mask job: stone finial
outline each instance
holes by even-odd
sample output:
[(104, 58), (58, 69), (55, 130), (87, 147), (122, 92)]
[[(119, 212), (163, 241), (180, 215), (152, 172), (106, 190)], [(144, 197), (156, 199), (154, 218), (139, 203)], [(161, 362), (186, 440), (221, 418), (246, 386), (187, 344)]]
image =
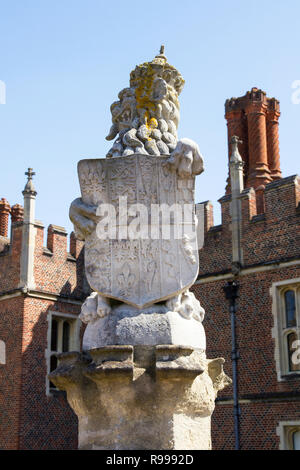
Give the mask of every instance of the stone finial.
[(243, 161), (238, 149), (238, 144), (242, 144), (244, 142), (238, 138), (240, 137), (233, 135), (230, 141), (230, 142), (232, 149), (230, 160), (230, 163), (243, 163)]
[(28, 168), (27, 172), (25, 172), (25, 174), (27, 177), (27, 182), (25, 186), (24, 191), (21, 193), (25, 196), (26, 194), (30, 194), (34, 196), (36, 196), (37, 193), (34, 187), (32, 179), (35, 174), (35, 173), (32, 168)]
[(35, 197), (37, 193), (35, 190), (32, 180), (34, 174), (32, 168), (28, 168), (28, 171), (24, 173), (27, 177), (27, 182), (22, 193), (24, 197), (23, 227), (22, 236), (22, 254), (20, 264), (20, 282), (19, 286), (26, 290), (27, 289), (35, 289), (34, 268), (34, 262), (35, 258), (34, 253), (36, 240), (35, 219)]
[(158, 55), (154, 58), (162, 59), (166, 61), (167, 61), (167, 59), (165, 55), (164, 54), (165, 50), (165, 46), (163, 45), (161, 45), (159, 55)]

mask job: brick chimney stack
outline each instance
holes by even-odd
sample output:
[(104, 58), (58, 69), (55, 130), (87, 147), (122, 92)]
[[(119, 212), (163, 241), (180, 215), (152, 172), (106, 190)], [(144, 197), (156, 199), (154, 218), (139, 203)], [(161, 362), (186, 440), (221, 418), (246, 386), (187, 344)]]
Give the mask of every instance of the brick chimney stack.
[(280, 167), (279, 137), (279, 121), (280, 112), (279, 101), (274, 98), (269, 100), (269, 104), (267, 114), (267, 146), (269, 168), (271, 173), (272, 180), (276, 180), (282, 178)]
[(12, 223), (23, 221), (24, 215), (24, 211), (23, 207), (19, 204), (15, 204), (15, 205), (11, 207), (11, 219)]
[[(268, 98), (265, 92), (257, 88), (252, 88), (252, 90), (247, 92), (244, 96), (227, 100), (225, 104), (225, 117), (227, 121), (228, 131), (228, 144), (234, 135), (238, 136), (243, 142), (239, 147), (239, 151), (242, 157), (244, 164), (244, 182), (245, 188), (253, 187), (258, 192), (262, 191), (267, 183), (277, 179), (281, 178), (278, 129), (278, 121), (280, 114), (279, 101), (274, 98)], [(231, 193), (230, 181), (228, 177), (227, 181), (226, 194)], [(229, 156), (230, 154), (230, 144), (229, 146)]]
[(8, 228), (9, 216), (11, 209), (10, 205), (9, 204), (5, 198), (0, 199), (0, 236), (7, 237), (8, 235)]

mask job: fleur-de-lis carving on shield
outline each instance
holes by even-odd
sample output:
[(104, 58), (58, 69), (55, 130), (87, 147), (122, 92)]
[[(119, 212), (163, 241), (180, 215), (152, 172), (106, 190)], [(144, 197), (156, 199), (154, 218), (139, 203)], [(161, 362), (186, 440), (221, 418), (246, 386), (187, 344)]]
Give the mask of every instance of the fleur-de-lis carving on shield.
[(117, 277), (120, 288), (120, 293), (121, 295), (125, 295), (127, 291), (131, 289), (133, 287), (136, 276), (132, 273), (131, 272), (130, 267), (128, 263), (125, 263), (122, 268), (122, 272)]

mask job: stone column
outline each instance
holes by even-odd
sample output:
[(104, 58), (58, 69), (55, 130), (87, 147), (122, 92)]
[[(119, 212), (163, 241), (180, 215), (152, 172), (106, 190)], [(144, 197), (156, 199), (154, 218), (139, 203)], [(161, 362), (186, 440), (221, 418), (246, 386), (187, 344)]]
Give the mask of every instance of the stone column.
[[(232, 99), (226, 101), (225, 106), (225, 117), (227, 121), (228, 143), (228, 157), (230, 161), (231, 149), (231, 140), (233, 136), (237, 136), (241, 139), (240, 144), (240, 152), (243, 162), (244, 162), (245, 174), (247, 174), (248, 168), (248, 139), (247, 120), (244, 111), (241, 109), (230, 109), (237, 104)], [(230, 179), (230, 175), (228, 175), (226, 189), (226, 194), (231, 193)]]
[(276, 180), (281, 178), (282, 176), (280, 168), (280, 163), (279, 140), (279, 122), (278, 122), (280, 114), (279, 107), (279, 102), (274, 98), (269, 101), (269, 105), (267, 113), (267, 142), (268, 160), (269, 168), (271, 175), (272, 180)]
[(232, 196), (231, 203), (231, 215), (232, 223), (231, 221), (232, 239), (232, 268), (235, 275), (239, 272), (242, 261), (241, 231), (242, 216), (240, 195), (244, 188), (243, 177), (243, 162), (238, 149), (238, 144), (242, 143), (237, 136), (233, 136), (231, 140), (232, 151), (229, 165), (230, 169), (231, 185), (232, 190), (231, 192)]
[(249, 171), (247, 183), (247, 187), (252, 186), (256, 189), (258, 187), (266, 184), (271, 181), (270, 172), (268, 164), (267, 149), (266, 126), (266, 111), (267, 107), (264, 101), (264, 96), (261, 92), (262, 99), (252, 100), (246, 105), (246, 112), (248, 123), (249, 154)]
[(79, 449), (86, 450), (211, 450), (211, 415), (214, 409), (217, 392), (232, 381), (223, 373), (223, 359), (206, 360), (205, 352), (194, 348), (174, 345), (154, 345), (150, 346), (136, 345), (113, 345), (94, 349), (84, 353), (75, 352), (59, 354), (59, 367), (49, 375), (50, 380), (59, 388), (67, 391), (68, 402), (78, 417), (79, 431)]
[(8, 235), (8, 228), (9, 216), (11, 209), (9, 204), (5, 198), (0, 199), (0, 236), (7, 237)]

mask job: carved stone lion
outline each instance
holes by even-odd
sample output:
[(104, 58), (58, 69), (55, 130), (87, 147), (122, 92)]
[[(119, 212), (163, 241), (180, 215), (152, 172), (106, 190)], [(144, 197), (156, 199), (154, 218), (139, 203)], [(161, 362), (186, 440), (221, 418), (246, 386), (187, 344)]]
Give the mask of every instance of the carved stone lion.
[(174, 67), (167, 63), (166, 57), (161, 53), (152, 61), (138, 66), (131, 72), (130, 81), (130, 87), (123, 89), (118, 96), (119, 100), (111, 104), (112, 126), (106, 140), (116, 139), (112, 147), (106, 157), (124, 156), (136, 153), (155, 155), (167, 155), (175, 149), (177, 142), (177, 129), (179, 121), (179, 102), (178, 97), (184, 85), (184, 81), (181, 75)]
[[(143, 154), (156, 156), (169, 155), (168, 164), (171, 171), (176, 171), (181, 179), (188, 178), (195, 176), (203, 172), (203, 160), (198, 145), (192, 140), (185, 138), (178, 141), (177, 132), (179, 121), (179, 101), (178, 97), (184, 85), (184, 80), (176, 68), (168, 64), (162, 48), (159, 55), (155, 57), (153, 61), (139, 65), (130, 74), (130, 87), (125, 88), (118, 93), (118, 100), (111, 105), (112, 125), (106, 140), (115, 140), (112, 147), (107, 154), (107, 158), (126, 156), (136, 154)], [(70, 209), (70, 218), (74, 225), (75, 235), (83, 241), (94, 230), (98, 220), (96, 214), (97, 206), (84, 204), (81, 198), (73, 200)], [(183, 293), (167, 301), (166, 308), (181, 315), (186, 319), (193, 318), (202, 323), (204, 310), (193, 294), (187, 290)], [(95, 321), (100, 317), (107, 316), (111, 312), (110, 301), (94, 292), (88, 297), (83, 305), (80, 318), (86, 323)], [(195, 262), (194, 255), (190, 249), (188, 236), (183, 241), (185, 251), (191, 262)]]
[(183, 317), (187, 319), (193, 318), (201, 323), (203, 320), (205, 315), (205, 311), (198, 300), (196, 298), (194, 294), (188, 290), (186, 291), (168, 300), (167, 300), (166, 304), (167, 308), (171, 311), (177, 312)]

